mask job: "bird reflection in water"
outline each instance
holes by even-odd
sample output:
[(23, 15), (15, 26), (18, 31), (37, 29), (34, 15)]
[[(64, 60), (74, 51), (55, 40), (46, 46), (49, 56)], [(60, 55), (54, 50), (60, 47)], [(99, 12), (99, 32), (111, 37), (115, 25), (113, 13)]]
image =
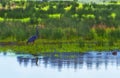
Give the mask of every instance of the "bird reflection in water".
[(34, 66), (34, 65), (38, 66), (39, 65), (38, 62), (38, 57), (36, 55), (34, 59), (33, 57), (31, 60), (31, 65)]
[(39, 68), (40, 64), (42, 64), (47, 68), (48, 65), (52, 67), (53, 68), (58, 68), (58, 69), (60, 72), (62, 68), (67, 68), (82, 69), (84, 66), (88, 68), (86, 69), (91, 69), (95, 68), (96, 69), (100, 69), (103, 64), (107, 70), (108, 65), (112, 65), (113, 64), (117, 66), (117, 67), (120, 66), (120, 52), (115, 53), (109, 52), (103, 52), (101, 53), (97, 52), (81, 53), (66, 53), (68, 52), (64, 53), (66, 52), (62, 53), (57, 53), (57, 52), (55, 53), (48, 53), (38, 56), (18, 56), (17, 59), (20, 65), (29, 66), (30, 63), (32, 67), (33, 66), (38, 66)]
[(39, 59), (38, 56), (32, 56), (34, 57), (28, 56), (24, 57), (26, 56), (19, 56), (18, 55), (17, 60), (21, 66), (23, 63), (24, 66), (28, 66), (30, 62), (31, 64), (31, 66), (38, 66), (39, 64), (38, 63)]

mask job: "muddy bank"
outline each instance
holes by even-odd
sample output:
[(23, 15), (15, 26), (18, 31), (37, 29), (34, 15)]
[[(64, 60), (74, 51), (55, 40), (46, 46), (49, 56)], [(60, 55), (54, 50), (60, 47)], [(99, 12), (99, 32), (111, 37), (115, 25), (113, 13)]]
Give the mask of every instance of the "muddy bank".
[(25, 43), (21, 42), (22, 43), (14, 42), (0, 42), (0, 46), (14, 46), (15, 45), (20, 46), (21, 45), (25, 45)]

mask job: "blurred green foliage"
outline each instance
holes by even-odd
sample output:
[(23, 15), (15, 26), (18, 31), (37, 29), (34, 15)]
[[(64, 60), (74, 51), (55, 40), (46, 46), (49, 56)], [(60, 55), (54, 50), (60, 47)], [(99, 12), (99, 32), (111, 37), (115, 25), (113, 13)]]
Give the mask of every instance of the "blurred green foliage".
[(91, 41), (95, 40), (102, 41), (111, 41), (115, 42), (119, 41), (120, 37), (120, 26), (119, 28), (120, 23), (119, 20), (120, 16), (119, 9), (120, 11), (120, 6), (119, 2), (113, 3), (100, 4), (90, 3), (80, 3), (73, 1), (61, 1), (55, 2), (57, 1), (49, 2), (45, 1), (41, 2), (37, 1), (1, 1), (0, 12), (0, 40), (9, 39), (13, 40), (14, 41), (24, 41), (30, 37), (31, 36), (35, 34), (35, 26), (38, 25), (39, 27), (39, 33), (40, 31), (39, 38), (42, 39), (61, 40), (68, 40), (73, 39), (78, 40), (78, 41), (82, 39), (82, 40)]

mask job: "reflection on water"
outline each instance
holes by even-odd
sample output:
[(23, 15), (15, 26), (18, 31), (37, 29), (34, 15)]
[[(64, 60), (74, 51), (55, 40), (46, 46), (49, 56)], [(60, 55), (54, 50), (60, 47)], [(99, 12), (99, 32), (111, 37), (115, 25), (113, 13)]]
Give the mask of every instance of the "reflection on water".
[(86, 78), (101, 78), (102, 75), (102, 78), (118, 78), (120, 70), (120, 51), (115, 51), (113, 52), (97, 52), (79, 53), (55, 53), (57, 52), (51, 53), (46, 53), (38, 56), (34, 56), (29, 54), (24, 54), (6, 53), (0, 53), (0, 78), (81, 78), (79, 77)]
[(62, 70), (60, 69), (69, 68), (67, 69), (71, 68), (74, 68), (75, 70), (78, 69), (83, 69), (83, 67), (86, 67), (88, 69), (98, 69), (96, 70), (102, 69), (100, 68), (104, 66), (106, 70), (110, 64), (111, 65), (116, 66), (116, 68), (120, 66), (120, 52), (116, 52), (116, 51), (114, 52), (96, 52), (80, 53), (64, 53), (66, 52), (62, 53), (47, 53), (39, 56), (25, 55), (19, 55), (17, 56), (17, 60), (19, 64), (20, 65), (24, 65), (26, 67), (30, 65), (33, 66), (39, 66), (44, 65), (45, 68), (49, 67), (56, 68), (60, 71)]

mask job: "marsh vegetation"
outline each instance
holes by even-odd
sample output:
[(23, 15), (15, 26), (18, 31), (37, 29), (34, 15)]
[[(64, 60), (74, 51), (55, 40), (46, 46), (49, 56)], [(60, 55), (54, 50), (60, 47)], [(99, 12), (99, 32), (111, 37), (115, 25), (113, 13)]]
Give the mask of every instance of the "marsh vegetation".
[[(12, 43), (16, 45), (9, 46), (9, 45), (5, 46), (1, 46), (2, 51), (3, 50), (10, 49), (23, 52), (25, 51), (30, 52), (54, 52), (55, 49), (60, 52), (66, 51), (67, 52), (82, 52), (92, 50), (109, 50), (120, 49), (120, 21), (119, 23), (120, 14), (119, 12), (120, 2), (109, 2), (104, 4), (88, 3), (81, 3), (74, 1), (56, 1), (44, 2), (38, 1), (40, 2), (32, 1), (10, 1), (4, 2), (6, 1), (1, 1), (0, 6), (0, 42), (5, 43), (14, 42)], [(39, 36), (34, 45), (33, 44), (29, 45), (25, 44), (28, 38), (36, 33), (35, 28), (37, 25), (39, 28)]]

